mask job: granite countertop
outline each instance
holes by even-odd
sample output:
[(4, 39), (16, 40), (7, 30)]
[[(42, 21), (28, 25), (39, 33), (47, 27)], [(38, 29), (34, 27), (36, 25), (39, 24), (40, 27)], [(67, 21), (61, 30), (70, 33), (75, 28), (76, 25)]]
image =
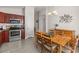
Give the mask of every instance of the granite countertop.
[(0, 30), (0, 32), (2, 32), (10, 29), (2, 29), (4, 30)]

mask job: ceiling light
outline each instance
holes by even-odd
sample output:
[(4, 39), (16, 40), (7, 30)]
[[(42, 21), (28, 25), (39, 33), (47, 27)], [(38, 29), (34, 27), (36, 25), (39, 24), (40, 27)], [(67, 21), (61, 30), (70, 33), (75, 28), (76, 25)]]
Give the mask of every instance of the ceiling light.
[(48, 15), (52, 15), (51, 11), (50, 13), (49, 11)]
[(52, 11), (53, 16), (54, 15), (58, 15), (57, 11)]

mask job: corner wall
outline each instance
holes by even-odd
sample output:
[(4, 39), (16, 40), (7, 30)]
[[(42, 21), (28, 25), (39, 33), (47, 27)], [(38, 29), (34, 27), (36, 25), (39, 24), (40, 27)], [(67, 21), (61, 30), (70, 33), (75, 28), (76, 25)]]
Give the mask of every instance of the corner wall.
[(26, 7), (25, 8), (25, 39), (29, 38), (30, 37), (34, 37), (34, 7), (29, 6), (31, 7), (28, 6)]

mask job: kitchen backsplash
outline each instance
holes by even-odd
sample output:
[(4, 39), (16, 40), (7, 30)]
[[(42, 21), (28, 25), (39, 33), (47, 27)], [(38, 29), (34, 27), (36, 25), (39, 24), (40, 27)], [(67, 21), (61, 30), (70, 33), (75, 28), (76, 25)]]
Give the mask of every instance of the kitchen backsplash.
[(6, 23), (0, 23), (0, 28), (5, 29), (11, 28), (10, 27), (11, 25)]
[(20, 26), (24, 24), (10, 24), (4, 23), (0, 23), (0, 28), (5, 29), (3, 30), (8, 29), (13, 26)]

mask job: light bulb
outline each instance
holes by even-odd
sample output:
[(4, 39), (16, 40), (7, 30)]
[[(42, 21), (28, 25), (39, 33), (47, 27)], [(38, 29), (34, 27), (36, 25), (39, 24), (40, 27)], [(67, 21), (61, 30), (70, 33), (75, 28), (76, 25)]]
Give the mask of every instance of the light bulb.
[(52, 11), (53, 16), (54, 15), (58, 15), (57, 11)]
[(50, 13), (49, 11), (48, 15), (52, 15), (51, 11)]

